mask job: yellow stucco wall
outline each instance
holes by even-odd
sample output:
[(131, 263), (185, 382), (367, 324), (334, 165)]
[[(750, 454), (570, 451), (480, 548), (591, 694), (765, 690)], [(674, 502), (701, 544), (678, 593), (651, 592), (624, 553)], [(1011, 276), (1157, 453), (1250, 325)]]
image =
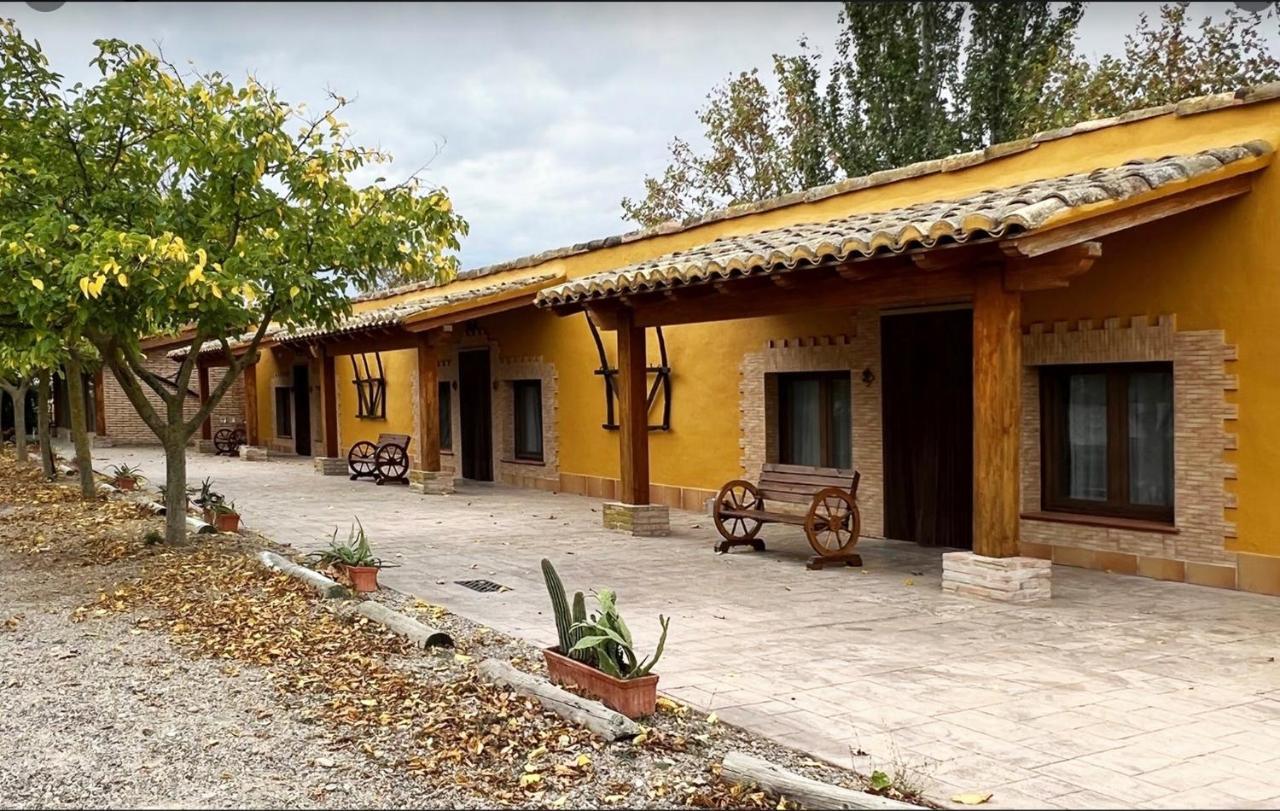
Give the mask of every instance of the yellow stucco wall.
[[(1239, 451), (1227, 451), (1227, 460), (1239, 466), (1239, 510), (1231, 511), (1239, 532), (1228, 548), (1280, 555), (1280, 502), (1270, 496), (1280, 473), (1280, 333), (1272, 326), (1280, 313), (1280, 254), (1275, 233), (1280, 221), (1280, 168), (1264, 169), (1250, 195), (1104, 239), (1104, 255), (1092, 271), (1067, 289), (1026, 295), (1024, 321), (1094, 319), (1176, 313), (1180, 330), (1225, 329), (1228, 341), (1238, 344)], [(1167, 115), (1046, 142), (1033, 149), (956, 172), (939, 173), (570, 256), (509, 273), (513, 277), (553, 271), (576, 277), (707, 243), (717, 237), (883, 209), (927, 200), (953, 198), (990, 188), (1118, 164), (1137, 157), (1154, 158), (1261, 138), (1280, 146), (1280, 100), (1180, 117)], [(814, 316), (751, 319), (666, 329), (674, 380), (672, 431), (651, 433), (651, 480), (660, 484), (711, 489), (740, 474), (739, 366), (745, 353), (758, 350), (770, 339), (844, 334), (851, 329), (851, 314), (827, 312)], [(600, 428), (605, 408), (595, 348), (582, 315), (562, 318), (529, 307), (477, 321), (504, 358), (539, 356), (555, 365), (558, 374), (560, 474), (617, 477), (617, 434)], [(387, 422), (357, 421), (349, 362), (339, 361), (341, 448), (384, 431), (413, 433), (412, 396), (415, 362), (412, 352), (384, 353), (389, 384)], [(267, 390), (259, 398), (264, 432), (270, 430)], [(361, 310), (421, 294), (411, 293), (358, 305)], [(460, 288), (490, 283), (495, 277), (456, 282)], [(604, 334), (612, 358), (612, 335)], [(651, 339), (650, 360), (658, 357)]]
[[(351, 356), (341, 356), (335, 359), (335, 369), (339, 399), (339, 446), (343, 453), (358, 441), (375, 441), (380, 433), (416, 434), (414, 423), (414, 382), (416, 378), (416, 353), (410, 349), (381, 353), (386, 379), (386, 419), (358, 418), (358, 402)], [(416, 452), (416, 438), (410, 449), (412, 457)], [(371, 354), (368, 361), (377, 374), (373, 358)]]

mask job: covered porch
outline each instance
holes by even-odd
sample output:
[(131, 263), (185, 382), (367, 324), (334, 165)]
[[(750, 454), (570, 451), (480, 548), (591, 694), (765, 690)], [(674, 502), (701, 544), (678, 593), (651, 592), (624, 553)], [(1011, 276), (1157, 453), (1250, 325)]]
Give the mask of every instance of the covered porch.
[(950, 552), (943, 556), (943, 589), (1012, 602), (1028, 602), (1049, 597), (1048, 560), (1020, 556), (1024, 295), (1070, 286), (1073, 279), (1090, 270), (1103, 254), (1103, 241), (1129, 229), (1249, 193), (1253, 173), (1268, 165), (1269, 146), (1251, 143), (1038, 181), (969, 197), (725, 237), (704, 245), (561, 284), (538, 293), (537, 304), (564, 316), (584, 312), (598, 328), (617, 335), (620, 486), (618, 501), (604, 506), (605, 525), (642, 534), (662, 534), (667, 508), (651, 504), (645, 375), (646, 328), (865, 308), (884, 314), (920, 308), (957, 307), (971, 311), (971, 321), (972, 507), (953, 518), (972, 522), (972, 552)]

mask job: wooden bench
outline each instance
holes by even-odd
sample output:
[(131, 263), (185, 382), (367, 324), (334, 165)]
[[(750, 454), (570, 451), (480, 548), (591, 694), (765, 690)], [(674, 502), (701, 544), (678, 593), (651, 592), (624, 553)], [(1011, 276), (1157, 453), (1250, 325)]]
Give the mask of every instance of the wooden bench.
[[(860, 514), (856, 501), (860, 474), (854, 470), (775, 464), (764, 464), (757, 484), (742, 480), (731, 481), (722, 487), (715, 500), (713, 518), (717, 529), (724, 540), (716, 545), (716, 552), (723, 553), (736, 546), (750, 546), (757, 551), (764, 551), (765, 545), (757, 536), (764, 524), (775, 523), (802, 526), (815, 555), (808, 561), (808, 569), (820, 569), (827, 564), (862, 565), (861, 557), (852, 551), (858, 540), (860, 531)], [(809, 505), (805, 513), (766, 510), (767, 501)]]
[(236, 425), (218, 429), (214, 434), (212, 439), (216, 455), (238, 456), (239, 448), (246, 443), (247, 439), (244, 425)]
[(350, 479), (373, 478), (378, 486), (387, 482), (408, 483), (407, 475), (409, 468), (408, 449), (411, 439), (410, 435), (381, 433), (376, 443), (363, 440), (354, 444), (348, 452), (348, 464), (351, 471)]

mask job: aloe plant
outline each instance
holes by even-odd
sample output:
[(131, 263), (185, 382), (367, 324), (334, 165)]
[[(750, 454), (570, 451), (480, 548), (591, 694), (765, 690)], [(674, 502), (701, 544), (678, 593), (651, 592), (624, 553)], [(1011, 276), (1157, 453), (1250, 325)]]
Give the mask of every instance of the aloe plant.
[(669, 619), (659, 614), (661, 634), (653, 656), (646, 660), (641, 660), (636, 654), (631, 633), (617, 609), (615, 592), (605, 589), (594, 594), (601, 609), (592, 614), (589, 620), (577, 623), (572, 627), (582, 634), (569, 652), (590, 652), (598, 669), (616, 678), (627, 680), (642, 677), (649, 674), (662, 656), (669, 627)]

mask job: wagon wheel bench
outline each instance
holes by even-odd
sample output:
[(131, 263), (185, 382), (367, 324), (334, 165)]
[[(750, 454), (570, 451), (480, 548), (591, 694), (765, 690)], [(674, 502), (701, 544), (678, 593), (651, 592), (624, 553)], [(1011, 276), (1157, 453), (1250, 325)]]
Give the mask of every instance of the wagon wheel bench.
[(390, 481), (407, 484), (409, 466), (408, 449), (411, 438), (409, 434), (379, 434), (378, 442), (361, 441), (354, 444), (348, 452), (348, 464), (351, 471), (350, 480), (362, 478), (373, 478), (378, 486)]
[(239, 448), (247, 442), (246, 432), (244, 426), (236, 426), (219, 428), (213, 435), (213, 443), (215, 450), (215, 455), (237, 456), (239, 452)]
[[(716, 552), (724, 553), (735, 546), (750, 546), (757, 551), (764, 551), (764, 542), (757, 537), (764, 524), (779, 523), (803, 527), (810, 545), (816, 554), (808, 561), (808, 569), (820, 569), (829, 564), (862, 565), (861, 556), (852, 551), (860, 535), (860, 512), (855, 500), (860, 476), (858, 471), (777, 464), (764, 464), (757, 484), (742, 480), (731, 481), (722, 487), (715, 500), (713, 518), (717, 529), (724, 540), (715, 545)], [(766, 501), (809, 505), (804, 514), (765, 510)]]

